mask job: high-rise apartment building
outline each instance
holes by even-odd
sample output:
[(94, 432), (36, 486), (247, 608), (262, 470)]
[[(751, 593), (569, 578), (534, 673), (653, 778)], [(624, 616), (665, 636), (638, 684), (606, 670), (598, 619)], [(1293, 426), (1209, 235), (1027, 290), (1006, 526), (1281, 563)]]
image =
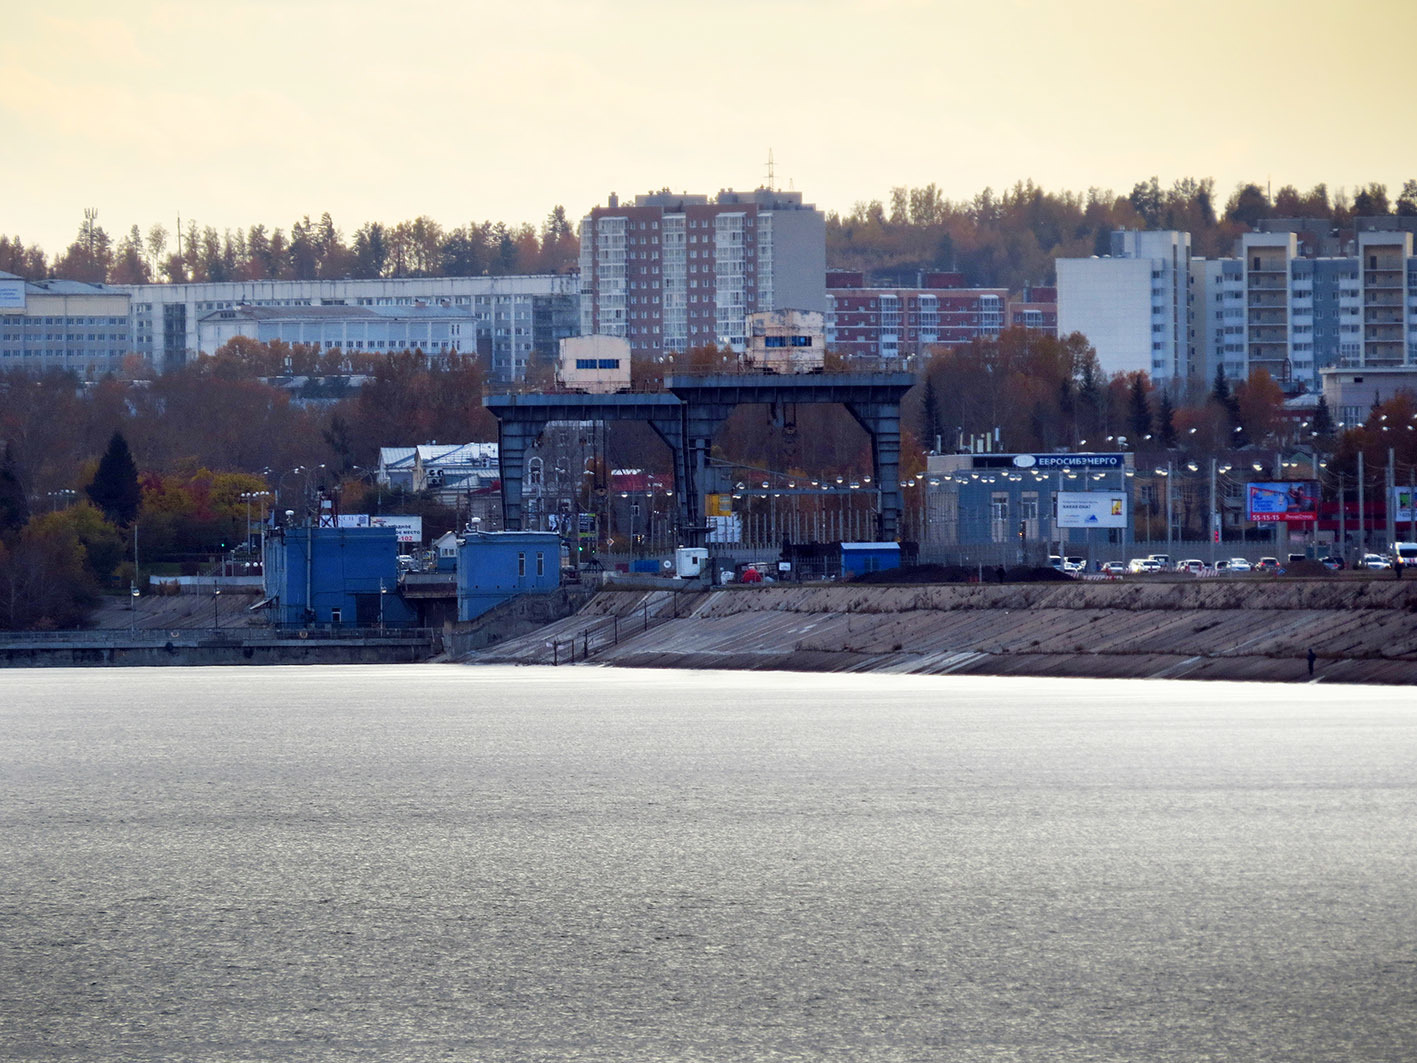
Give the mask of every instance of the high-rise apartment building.
[(1145, 372), (1157, 383), (1186, 378), (1196, 371), (1191, 319), (1191, 258), (1189, 233), (1170, 231), (1123, 231), (1113, 233), (1110, 258), (1057, 259), (1058, 334), (1084, 333), (1096, 350), (1100, 366), (1107, 374)]
[(741, 349), (745, 344), (748, 313), (780, 309), (825, 311), (825, 217), (797, 193), (761, 188), (749, 193), (722, 191), (711, 201), (707, 196), (660, 193), (636, 196), (633, 205), (622, 206), (613, 194), (605, 207), (595, 207), (581, 222), (580, 332), (626, 338), (634, 355), (656, 359), (705, 344), (725, 344)]
[[(1358, 219), (1354, 233), (1313, 235), (1310, 221), (1274, 220), (1238, 239), (1235, 258), (1189, 260), (1188, 319), (1172, 312), (1183, 304), (1167, 264), (1181, 262), (1180, 253), (1156, 255), (1178, 246), (1176, 233), (1113, 234), (1120, 259), (1057, 259), (1060, 332), (1082, 331), (1095, 346), (1108, 372), (1143, 369), (1142, 350), (1150, 340), (1153, 379), (1159, 383), (1188, 376), (1209, 383), (1218, 369), (1236, 381), (1261, 368), (1288, 389), (1317, 391), (1322, 370), (1333, 367), (1373, 368), (1417, 365), (1417, 260), (1414, 256), (1414, 219), (1390, 217)], [(1187, 361), (1179, 358), (1183, 321)]]

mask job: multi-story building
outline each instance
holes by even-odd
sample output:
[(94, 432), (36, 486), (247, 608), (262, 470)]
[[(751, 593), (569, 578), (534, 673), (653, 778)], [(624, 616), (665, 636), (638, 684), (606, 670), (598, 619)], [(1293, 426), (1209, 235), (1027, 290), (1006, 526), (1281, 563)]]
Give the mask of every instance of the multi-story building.
[(461, 311), (478, 322), (478, 332), (489, 339), (492, 377), (500, 381), (520, 380), (534, 351), (554, 360), (559, 340), (577, 333), (578, 290), (575, 276), (543, 275), (533, 276), (321, 280), (301, 281), (275, 280), (120, 286), (114, 288), (132, 296), (131, 349), (147, 357), (159, 369), (177, 368), (199, 352), (210, 353), (215, 349), (203, 345), (201, 320), (214, 312), (245, 306), (272, 308), (323, 307), (414, 308), (421, 305)]
[(1015, 310), (1005, 288), (966, 288), (961, 274), (950, 272), (928, 272), (919, 276), (917, 285), (909, 287), (867, 287), (863, 272), (836, 270), (828, 272), (828, 308), (826, 318), (826, 340), (828, 348), (845, 356), (895, 358), (925, 353), (929, 348), (962, 345), (976, 339), (995, 337), (1011, 322), (1056, 333), (1056, 304), (1047, 301), (1052, 289), (1031, 289)]
[(105, 285), (59, 280), (29, 282), (9, 273), (0, 272), (0, 370), (15, 369), (39, 372), (50, 370), (71, 371), (88, 380), (118, 370), (125, 355), (131, 352), (129, 328), (129, 296), (125, 291)]
[(825, 310), (825, 217), (797, 193), (761, 188), (749, 193), (722, 190), (712, 202), (707, 196), (658, 193), (637, 196), (633, 205), (622, 206), (615, 195), (581, 220), (580, 333), (620, 337), (629, 341), (632, 355), (657, 359), (709, 343), (744, 348), (746, 315), (761, 310), (790, 309)]
[[(1233, 258), (1191, 260), (1189, 342), (1192, 351), (1190, 376), (1209, 382), (1219, 369), (1236, 381), (1261, 368), (1288, 389), (1318, 391), (1324, 369), (1417, 366), (1417, 258), (1413, 257), (1417, 219), (1384, 217), (1357, 219), (1355, 231), (1342, 236), (1316, 232), (1312, 221), (1271, 219), (1258, 231), (1242, 235)], [(1143, 290), (1140, 265), (1114, 259), (1058, 260), (1061, 331), (1081, 331), (1102, 352), (1140, 348), (1144, 326), (1168, 334), (1172, 324), (1157, 320), (1156, 292)], [(1103, 359), (1108, 371), (1140, 369), (1138, 356), (1131, 361)], [(1162, 382), (1172, 375), (1153, 370), (1152, 378)]]
[(1101, 368), (1107, 373), (1147, 372), (1156, 383), (1187, 379), (1197, 371), (1191, 320), (1191, 258), (1189, 233), (1170, 231), (1120, 231), (1112, 234), (1112, 255), (1105, 258), (1057, 259), (1058, 331), (1064, 336), (1078, 331), (1086, 336), (1096, 350)]

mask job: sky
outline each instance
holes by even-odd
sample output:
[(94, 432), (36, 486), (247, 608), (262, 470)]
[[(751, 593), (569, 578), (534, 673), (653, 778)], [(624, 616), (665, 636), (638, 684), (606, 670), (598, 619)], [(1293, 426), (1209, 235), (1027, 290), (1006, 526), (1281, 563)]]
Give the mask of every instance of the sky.
[(776, 187), (796, 189), (823, 210), (848, 213), (859, 200), (888, 199), (891, 187), (935, 185), (952, 201), (1029, 179), (1049, 190), (1128, 192), (1140, 180), (1214, 177), (1223, 199), (1238, 183), (1352, 188), (1381, 181), (1393, 197), (1417, 172), (1411, 103), (1417, 98), (1417, 4), (1410, 0), (990, 0), (968, 4), (947, 0), (464, 0), (225, 0), (68, 0), (62, 6), (0, 0), (0, 232), (56, 254), (74, 239), (87, 207), (115, 239), (135, 224), (269, 228), (328, 211), (347, 238), (365, 221), (396, 223), (425, 213), (447, 227), (485, 220), (539, 224), (558, 203), (576, 220), (614, 191), (624, 198), (659, 188), (705, 193), (767, 184), (770, 151)]

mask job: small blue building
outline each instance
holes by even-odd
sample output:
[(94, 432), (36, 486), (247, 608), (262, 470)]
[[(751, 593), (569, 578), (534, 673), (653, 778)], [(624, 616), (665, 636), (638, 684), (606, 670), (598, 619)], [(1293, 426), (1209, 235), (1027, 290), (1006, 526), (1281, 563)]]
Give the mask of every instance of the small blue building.
[(848, 579), (873, 572), (901, 567), (901, 551), (900, 544), (896, 542), (842, 542), (841, 547), (841, 576)]
[(287, 528), (268, 534), (265, 546), (265, 592), (277, 626), (323, 626), (373, 628), (411, 625), (416, 620), (415, 613), (398, 593), (399, 585), (397, 532), (391, 528)]
[(510, 531), (506, 532), (469, 532), (459, 546), (457, 574), (458, 620), (464, 621), (473, 619), (504, 601), (521, 594), (556, 590), (560, 584), (560, 557), (561, 541), (555, 533)]

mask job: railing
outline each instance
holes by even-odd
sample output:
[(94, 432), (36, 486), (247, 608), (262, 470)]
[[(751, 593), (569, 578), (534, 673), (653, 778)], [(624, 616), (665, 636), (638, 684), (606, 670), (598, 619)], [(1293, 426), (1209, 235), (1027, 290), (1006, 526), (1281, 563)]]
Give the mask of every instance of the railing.
[(613, 615), (589, 625), (568, 639), (554, 640), (550, 643), (554, 665), (587, 660), (596, 652), (619, 643), (622, 633), (625, 637), (647, 631), (679, 617), (679, 591), (667, 592), (668, 603), (660, 601), (658, 611), (654, 611), (648, 598), (637, 612), (625, 616)]

